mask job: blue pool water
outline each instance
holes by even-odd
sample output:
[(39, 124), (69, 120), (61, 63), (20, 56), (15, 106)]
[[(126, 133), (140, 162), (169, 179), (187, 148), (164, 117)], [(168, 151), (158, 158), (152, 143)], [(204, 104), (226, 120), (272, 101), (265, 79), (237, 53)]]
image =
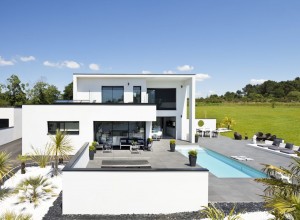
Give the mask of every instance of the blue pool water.
[[(177, 147), (176, 145), (176, 150), (188, 158), (188, 151), (195, 148), (198, 152), (197, 159), (197, 164), (202, 167), (208, 169), (211, 173), (220, 178), (262, 178), (266, 177), (266, 174), (251, 167), (230, 158), (223, 155), (207, 149), (198, 147), (197, 148)], [(251, 163), (254, 161), (249, 161), (247, 162)]]

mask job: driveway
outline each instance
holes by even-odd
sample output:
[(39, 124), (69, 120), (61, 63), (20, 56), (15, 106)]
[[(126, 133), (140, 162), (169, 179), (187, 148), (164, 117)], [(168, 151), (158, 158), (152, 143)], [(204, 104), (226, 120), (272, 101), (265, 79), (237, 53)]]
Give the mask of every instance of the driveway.
[(21, 163), (17, 160), (17, 156), (22, 153), (22, 139), (18, 139), (14, 141), (0, 146), (0, 152), (5, 151), (11, 154), (11, 156), (13, 167), (15, 167), (19, 165)]

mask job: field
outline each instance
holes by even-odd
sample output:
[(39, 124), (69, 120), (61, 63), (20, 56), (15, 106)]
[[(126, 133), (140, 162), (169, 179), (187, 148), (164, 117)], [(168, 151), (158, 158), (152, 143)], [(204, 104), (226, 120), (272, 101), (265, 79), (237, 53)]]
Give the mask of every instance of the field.
[(197, 103), (196, 110), (196, 118), (216, 118), (217, 122), (221, 122), (224, 117), (227, 116), (233, 118), (237, 124), (233, 126), (233, 132), (223, 133), (224, 136), (233, 137), (233, 133), (235, 131), (239, 132), (244, 137), (246, 132), (250, 139), (256, 132), (260, 131), (264, 133), (269, 133), (274, 134), (278, 137), (283, 139), (287, 142), (293, 143), (298, 146), (300, 146), (300, 104), (292, 104), (276, 103), (272, 105), (271, 103), (259, 104), (235, 104), (231, 103), (212, 105), (200, 103)]

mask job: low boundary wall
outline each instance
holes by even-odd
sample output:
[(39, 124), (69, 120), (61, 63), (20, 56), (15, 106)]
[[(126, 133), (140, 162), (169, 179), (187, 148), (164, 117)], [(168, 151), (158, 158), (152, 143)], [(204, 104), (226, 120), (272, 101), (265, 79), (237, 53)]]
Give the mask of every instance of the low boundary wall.
[(63, 214), (147, 214), (170, 213), (191, 211), (195, 211), (208, 204), (208, 170), (200, 168), (168, 169), (155, 169), (117, 168), (94, 169), (82, 167), (86, 162), (86, 152), (88, 152), (88, 142), (84, 145), (63, 169)]

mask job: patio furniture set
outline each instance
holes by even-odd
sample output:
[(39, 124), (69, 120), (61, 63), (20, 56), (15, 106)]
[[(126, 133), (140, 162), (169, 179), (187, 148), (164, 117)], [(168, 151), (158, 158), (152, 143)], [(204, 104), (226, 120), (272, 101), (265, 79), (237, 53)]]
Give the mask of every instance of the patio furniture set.
[[(120, 142), (119, 146), (121, 151), (122, 147), (129, 147), (129, 150), (133, 153), (140, 153), (140, 149), (142, 148), (142, 150), (152, 151), (152, 142), (145, 144), (145, 141), (141, 138), (120, 138)], [(103, 152), (112, 152), (113, 150), (113, 143), (111, 138), (108, 138), (105, 142), (98, 145), (97, 148), (99, 148), (103, 150)]]
[(219, 132), (217, 131), (219, 130), (214, 130), (210, 128), (198, 128), (197, 130), (196, 128), (196, 133), (200, 135), (198, 136), (205, 137), (210, 137), (210, 138), (214, 137), (218, 137)]

